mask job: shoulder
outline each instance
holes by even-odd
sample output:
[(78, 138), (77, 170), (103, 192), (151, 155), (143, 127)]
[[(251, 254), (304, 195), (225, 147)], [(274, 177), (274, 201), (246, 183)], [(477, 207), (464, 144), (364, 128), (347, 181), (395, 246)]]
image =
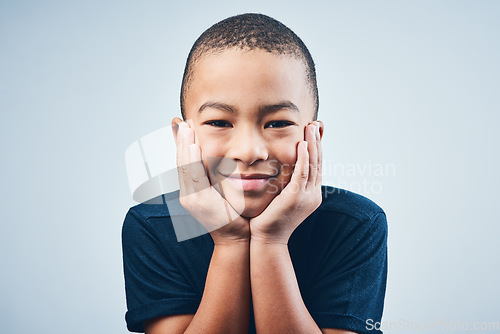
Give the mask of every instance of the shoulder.
[(153, 234), (166, 243), (184, 241), (208, 234), (207, 230), (190, 215), (188, 211), (180, 204), (179, 197), (179, 191), (167, 193), (130, 208), (126, 216), (123, 224), (122, 235), (126, 235), (133, 238), (137, 233), (149, 234)]
[(327, 186), (322, 186), (323, 201), (319, 208), (312, 214), (310, 219), (296, 238), (301, 242), (308, 245), (313, 244), (314, 256), (321, 257), (326, 255), (327, 262), (334, 266), (344, 265), (349, 266), (366, 262), (376, 254), (383, 257), (386, 251), (388, 228), (386, 215), (383, 209), (373, 201), (363, 196), (344, 189)]
[(377, 204), (368, 198), (356, 193), (343, 189), (330, 186), (322, 186), (322, 191), (323, 199), (322, 203), (318, 209), (318, 211), (323, 212), (338, 213), (336, 214), (348, 216), (360, 222), (373, 220), (372, 219), (377, 216), (385, 216), (384, 210)]
[(178, 199), (178, 192), (165, 194), (152, 199), (146, 202), (137, 205), (130, 208), (127, 213), (124, 220), (122, 230), (122, 237), (130, 239), (136, 238), (140, 235), (148, 234), (160, 235), (164, 238), (175, 239), (175, 235), (172, 224), (172, 216), (182, 214), (185, 212)]
[(316, 231), (327, 236), (335, 236), (335, 238), (359, 239), (366, 235), (376, 235), (381, 239), (387, 239), (388, 228), (386, 214), (380, 206), (370, 199), (361, 195), (344, 189), (327, 186), (322, 186), (323, 201), (319, 208), (311, 215), (312, 227)]
[(147, 220), (151, 218), (169, 217), (172, 214), (176, 214), (177, 207), (175, 202), (178, 202), (180, 208), (180, 204), (178, 200), (178, 191), (172, 193), (161, 195), (145, 202), (139, 204), (130, 208), (127, 214), (134, 215), (144, 220)]
[(175, 192), (164, 194), (132, 207), (128, 210), (127, 215), (125, 221), (126, 223), (129, 216), (141, 221), (148, 221), (154, 218), (167, 218), (176, 215), (182, 215), (187, 214), (185, 210), (181, 205), (179, 201), (179, 192), (175, 190)]

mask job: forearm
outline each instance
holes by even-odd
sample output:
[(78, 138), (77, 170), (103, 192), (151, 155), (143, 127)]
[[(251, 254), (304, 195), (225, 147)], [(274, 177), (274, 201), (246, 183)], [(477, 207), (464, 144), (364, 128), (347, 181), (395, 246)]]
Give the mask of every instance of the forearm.
[(206, 280), (205, 287), (201, 302), (197, 311), (185, 332), (186, 333), (248, 333), (250, 304), (249, 242), (239, 242), (239, 243), (228, 245), (215, 245)]
[(264, 333), (322, 333), (309, 313), (302, 299), (289, 253), (287, 244), (270, 244), (252, 240), (250, 247), (250, 271), (252, 298), (257, 332)]

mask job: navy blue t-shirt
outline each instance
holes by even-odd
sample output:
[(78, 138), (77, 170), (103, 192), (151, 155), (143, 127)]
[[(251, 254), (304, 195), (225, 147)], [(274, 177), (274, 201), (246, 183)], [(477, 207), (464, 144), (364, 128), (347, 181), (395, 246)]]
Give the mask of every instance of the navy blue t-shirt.
[[(289, 239), (288, 247), (303, 300), (309, 312), (320, 328), (339, 328), (361, 333), (382, 333), (373, 328), (373, 323), (381, 321), (386, 287), (387, 269), (387, 223), (384, 211), (372, 201), (360, 195), (342, 189), (322, 186), (323, 200), (319, 208), (297, 227)], [(214, 246), (211, 235), (206, 234), (180, 242), (177, 241), (169, 211), (174, 211), (171, 200), (167, 206), (164, 198), (161, 204), (140, 204), (130, 209), (125, 218), (122, 231), (123, 260), (127, 306), (126, 320), (128, 329), (133, 332), (144, 332), (143, 322), (154, 317), (179, 314), (195, 314), (200, 303)], [(249, 333), (256, 333), (252, 308)], [(181, 209), (176, 192), (173, 199)]]

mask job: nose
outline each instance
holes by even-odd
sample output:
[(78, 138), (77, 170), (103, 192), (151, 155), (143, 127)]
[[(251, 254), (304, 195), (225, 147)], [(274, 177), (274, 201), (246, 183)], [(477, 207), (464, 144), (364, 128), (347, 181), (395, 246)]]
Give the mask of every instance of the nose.
[(267, 143), (265, 139), (257, 129), (247, 128), (235, 128), (232, 137), (228, 143), (229, 147), (226, 153), (226, 157), (238, 161), (240, 161), (250, 166), (258, 161), (264, 161), (268, 159), (268, 152)]

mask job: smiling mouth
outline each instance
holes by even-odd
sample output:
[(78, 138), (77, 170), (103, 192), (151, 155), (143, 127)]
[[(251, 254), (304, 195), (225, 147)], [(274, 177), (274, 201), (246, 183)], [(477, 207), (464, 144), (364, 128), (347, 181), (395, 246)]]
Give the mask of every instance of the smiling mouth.
[(260, 191), (264, 190), (267, 186), (270, 180), (276, 177), (277, 175), (262, 174), (257, 173), (253, 174), (232, 174), (228, 175), (220, 174), (223, 176), (235, 187), (244, 191)]
[(233, 174), (227, 175), (221, 174), (227, 178), (246, 179), (246, 180), (251, 179), (267, 179), (273, 177), (277, 176), (276, 175), (262, 174), (254, 173), (256, 174)]

